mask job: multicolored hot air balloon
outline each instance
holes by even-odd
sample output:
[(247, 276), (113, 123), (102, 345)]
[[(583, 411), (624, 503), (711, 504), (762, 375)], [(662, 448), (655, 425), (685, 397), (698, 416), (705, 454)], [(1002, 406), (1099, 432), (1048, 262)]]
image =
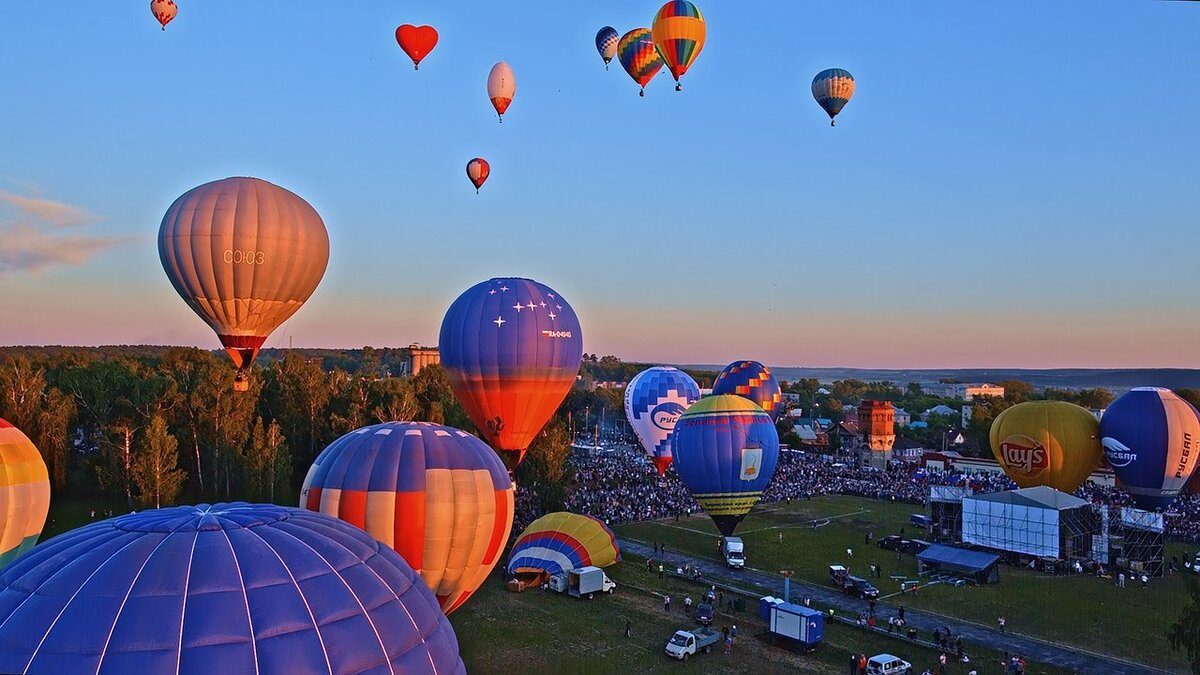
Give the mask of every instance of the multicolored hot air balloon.
[(392, 422), (368, 426), (346, 434), (326, 447), (310, 468), (301, 490), (300, 507), (334, 516), (363, 529), (402, 556), (427, 583), (447, 615), (462, 605), (480, 586), (497, 563), (512, 528), (515, 491), (505, 469), (493, 450), (473, 435), (454, 428), (419, 422)]
[(499, 62), (494, 65), (489, 73), (487, 85), (488, 96), (498, 114), (499, 119), (502, 124), (504, 114), (511, 103), (516, 91), (514, 74), (510, 66), (504, 62)]
[(35, 545), (43, 529), (48, 512), (50, 496), (50, 488), (47, 468), (38, 450), (26, 435), (4, 419), (0, 419), (0, 569), (4, 568), (9, 562)]
[(1069, 494), (1077, 489), (1099, 465), (1102, 456), (1099, 421), (1087, 410), (1071, 403), (1059, 401), (1028, 401), (1005, 409), (993, 421), (990, 431), (990, 443), (993, 454), (1007, 475), (1021, 488), (1047, 486)]
[(745, 360), (733, 362), (724, 368), (714, 382), (712, 390), (713, 395), (735, 394), (748, 399), (768, 413), (773, 421), (777, 420), (782, 412), (782, 394), (780, 385), (768, 367), (756, 361)]
[(478, 194), (481, 187), (486, 181), (490, 174), (490, 164), (483, 158), (476, 157), (469, 161), (466, 166), (466, 172), (470, 181), (475, 187)]
[(161, 25), (164, 31), (167, 24), (171, 22), (177, 14), (178, 9), (174, 0), (151, 0), (150, 5), (151, 11), (155, 18)]
[(706, 37), (706, 25), (700, 10), (692, 3), (685, 0), (671, 0), (663, 5), (657, 13), (652, 24), (652, 38), (657, 50), (676, 81), (676, 90), (681, 92), (680, 78), (684, 75), (703, 49)]
[(687, 408), (699, 400), (701, 396), (698, 384), (686, 373), (673, 367), (657, 366), (640, 372), (627, 385), (625, 395), (625, 410), (628, 421), (661, 477), (672, 462), (672, 435), (677, 422)]
[(200, 185), (175, 200), (162, 220), (158, 236), (159, 257), (170, 282), (187, 304), (214, 330), (238, 370), (233, 389), (244, 392), (248, 387), (247, 373), (268, 335), (296, 312), (316, 289), (324, 274), (329, 258), (329, 238), (321, 217), (305, 200), (285, 189), (256, 178), (229, 178)]
[(812, 83), (812, 93), (817, 102), (825, 111), (831, 119), (831, 126), (835, 126), (835, 118), (852, 97), (855, 90), (855, 82), (853, 76), (846, 70), (835, 68), (822, 71), (815, 76)]
[(623, 35), (618, 44), (618, 57), (621, 64), (628, 74), (641, 88), (639, 95), (644, 97), (644, 88), (655, 76), (663, 66), (663, 62), (652, 40), (650, 30), (645, 28), (636, 28)]
[(619, 34), (612, 26), (604, 26), (597, 33), (595, 39), (595, 43), (597, 50), (602, 58), (607, 70), (610, 62), (617, 52), (617, 47), (619, 38)]
[(588, 566), (605, 567), (621, 560), (618, 544), (612, 531), (598, 518), (565, 512), (556, 512), (542, 516), (528, 526), (513, 545), (506, 568), (509, 575), (542, 578), (564, 571), (568, 571)]
[(354, 673), (375, 672), (465, 674), (454, 630), (424, 583), (400, 556), (358, 528), (326, 515), (273, 505), (234, 503), (153, 509), (95, 522), (48, 540), (0, 572), (0, 673)]
[(686, 411), (676, 425), (673, 443), (675, 469), (695, 499), (712, 519), (722, 534), (729, 537), (760, 497), (775, 469), (779, 451), (779, 437), (771, 418), (755, 404), (739, 395), (714, 395), (700, 400)]
[(1200, 412), (1189, 403), (1167, 388), (1142, 387), (1130, 390), (1107, 408), (1100, 422), (1101, 442), (1108, 462), (1126, 490), (1131, 493), (1139, 506), (1146, 509), (1165, 509), (1181, 491), (1194, 471), (1200, 452)]
[(447, 312), (440, 328), (440, 360), (456, 396), (483, 437), (502, 456), (509, 469), (515, 469), (535, 437), (557, 409), (576, 380), (582, 355), (582, 338), (579, 320), (566, 300), (548, 286), (526, 278), (494, 278), (475, 285), (457, 298)]
[(433, 27), (428, 25), (416, 26), (408, 24), (403, 24), (396, 29), (395, 36), (397, 43), (413, 62), (414, 70), (418, 70), (420, 61), (434, 49), (438, 41), (438, 33)]

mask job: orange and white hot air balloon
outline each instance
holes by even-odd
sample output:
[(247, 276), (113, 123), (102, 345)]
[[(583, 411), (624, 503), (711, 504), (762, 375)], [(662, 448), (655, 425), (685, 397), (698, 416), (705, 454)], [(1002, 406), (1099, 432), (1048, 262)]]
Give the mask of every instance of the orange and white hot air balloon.
[(150, 5), (151, 12), (161, 25), (164, 31), (167, 24), (171, 22), (175, 17), (177, 13), (177, 6), (174, 0), (151, 0)]
[(324, 223), (312, 206), (290, 191), (260, 179), (239, 177), (219, 180), (196, 187), (175, 200), (162, 220), (158, 237), (159, 256), (165, 271), (179, 295), (215, 332), (238, 369), (234, 390), (245, 391), (249, 385), (245, 375), (269, 334), (293, 315), (313, 293), (327, 268), (330, 241)]
[(0, 419), (0, 570), (12, 560), (35, 545), (42, 531), (48, 513), (50, 490), (47, 468), (39, 452), (27, 436), (4, 419)]
[(483, 158), (475, 157), (467, 163), (466, 170), (469, 179), (476, 189), (477, 195), (480, 188), (487, 179), (490, 174), (490, 164)]
[(511, 68), (505, 61), (494, 64), (489, 74), (487, 85), (488, 96), (496, 110), (502, 123), (503, 115), (511, 103), (516, 91), (515, 78)]

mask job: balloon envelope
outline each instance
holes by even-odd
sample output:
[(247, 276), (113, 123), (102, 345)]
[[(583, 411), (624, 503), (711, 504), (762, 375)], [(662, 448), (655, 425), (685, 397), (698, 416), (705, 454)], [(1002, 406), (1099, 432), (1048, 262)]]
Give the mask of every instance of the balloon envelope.
[(150, 8), (155, 18), (161, 25), (164, 31), (167, 24), (171, 22), (177, 14), (177, 6), (174, 0), (151, 0)]
[(714, 395), (700, 400), (686, 411), (676, 425), (674, 440), (674, 461), (677, 473), (698, 503), (713, 520), (722, 534), (729, 536), (760, 497), (774, 471), (778, 458), (779, 444), (778, 435), (773, 422), (763, 410), (743, 397), (732, 395)]
[(414, 63), (414, 69), (418, 69), (420, 61), (433, 50), (438, 41), (438, 33), (433, 27), (428, 25), (418, 26), (403, 24), (396, 29), (395, 36), (398, 44)]
[(234, 503), (149, 510), (92, 523), (44, 542), (0, 573), (0, 672), (93, 673), (223, 673), (408, 672), (465, 673), (454, 631), (427, 587), (398, 554), (351, 525), (322, 514), (271, 505)]
[(990, 444), (994, 455), (1006, 474), (1021, 488), (1047, 486), (1069, 494), (1077, 489), (1099, 465), (1102, 456), (1099, 421), (1088, 410), (1070, 403), (1059, 401), (1028, 401), (1005, 409), (993, 421), (990, 431)]
[(528, 526), (514, 544), (508, 560), (507, 571), (510, 575), (531, 573), (552, 575), (560, 571), (568, 571), (588, 566), (605, 567), (621, 560), (619, 548), (614, 534), (603, 522), (594, 517), (563, 512), (556, 512), (540, 517)]
[(469, 161), (466, 166), (466, 172), (471, 183), (475, 186), (477, 193), (490, 175), (490, 164), (483, 158), (476, 157)]
[(701, 399), (698, 384), (686, 373), (673, 367), (657, 366), (643, 371), (634, 377), (626, 387), (625, 400), (625, 411), (629, 422), (643, 447), (654, 463), (660, 476), (664, 474), (672, 459), (672, 436), (677, 422), (688, 407)]
[(652, 24), (652, 39), (665, 64), (677, 82), (684, 75), (703, 49), (706, 37), (706, 25), (700, 10), (692, 3), (685, 0), (673, 0), (664, 4), (657, 13)]
[(616, 54), (619, 37), (619, 33), (611, 26), (605, 26), (598, 31), (595, 40), (595, 45), (606, 66)]
[(162, 220), (158, 236), (159, 257), (170, 282), (187, 304), (214, 330), (238, 369), (248, 368), (271, 332), (294, 314), (313, 293), (324, 274), (329, 258), (329, 238), (322, 219), (306, 201), (288, 190), (256, 178), (228, 178), (201, 185), (176, 199)]
[(441, 326), (439, 344), (441, 364), (458, 399), (485, 440), (501, 454), (509, 468), (517, 467), (530, 443), (559, 406), (577, 378), (582, 354), (582, 337), (579, 321), (569, 303), (551, 288), (533, 280), (517, 278), (495, 278), (477, 284), (460, 295), (448, 309)]
[(506, 62), (499, 62), (494, 65), (489, 73), (487, 85), (488, 96), (501, 119), (511, 103), (515, 93), (515, 78), (511, 68)]
[(773, 421), (778, 419), (782, 412), (782, 394), (780, 385), (768, 367), (756, 361), (745, 360), (733, 362), (724, 368), (714, 382), (712, 390), (713, 395), (734, 394), (741, 396), (753, 402), (770, 415)]
[(643, 28), (637, 28), (625, 34), (620, 40), (618, 46), (618, 54), (621, 65), (629, 75), (640, 87), (644, 88), (662, 68), (663, 64), (661, 57), (655, 48), (649, 29)]
[(426, 582), (447, 614), (462, 605), (481, 585), (498, 560), (511, 530), (514, 504), (513, 486), (496, 453), (475, 436), (454, 428), (419, 422), (391, 422), (369, 426), (350, 432), (326, 447), (311, 467), (302, 487), (300, 507), (334, 516), (363, 529), (402, 556)]
[(5, 420), (0, 418), (0, 569), (36, 544), (44, 526), (48, 512), (50, 493), (48, 471), (38, 450), (25, 434)]
[(812, 85), (812, 93), (817, 102), (825, 111), (832, 121), (853, 96), (855, 89), (855, 80), (847, 70), (836, 68), (822, 71), (815, 76)]
[(1105, 411), (1100, 423), (1101, 443), (1110, 466), (1127, 491), (1131, 493), (1139, 506), (1146, 509), (1166, 508), (1179, 493), (1194, 471), (1200, 451), (1200, 411), (1168, 389), (1142, 386), (1131, 390), (1112, 403)]

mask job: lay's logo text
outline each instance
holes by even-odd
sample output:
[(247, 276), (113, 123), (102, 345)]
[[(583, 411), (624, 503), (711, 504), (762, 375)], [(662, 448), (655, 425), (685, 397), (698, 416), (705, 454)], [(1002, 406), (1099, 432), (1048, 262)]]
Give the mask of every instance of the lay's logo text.
[(1049, 458), (1045, 447), (1037, 441), (1027, 436), (1020, 435), (1009, 437), (1003, 440), (1000, 445), (1002, 463), (1015, 470), (1031, 476), (1036, 475), (1049, 468)]

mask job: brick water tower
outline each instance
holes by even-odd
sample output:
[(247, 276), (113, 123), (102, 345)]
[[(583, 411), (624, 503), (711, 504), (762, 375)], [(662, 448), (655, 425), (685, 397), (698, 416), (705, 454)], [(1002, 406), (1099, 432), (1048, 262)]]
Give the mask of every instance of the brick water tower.
[(895, 409), (890, 401), (870, 400), (863, 400), (857, 408), (859, 428), (863, 436), (864, 447), (875, 453), (886, 453), (892, 450), (895, 440), (894, 426), (895, 418)]

